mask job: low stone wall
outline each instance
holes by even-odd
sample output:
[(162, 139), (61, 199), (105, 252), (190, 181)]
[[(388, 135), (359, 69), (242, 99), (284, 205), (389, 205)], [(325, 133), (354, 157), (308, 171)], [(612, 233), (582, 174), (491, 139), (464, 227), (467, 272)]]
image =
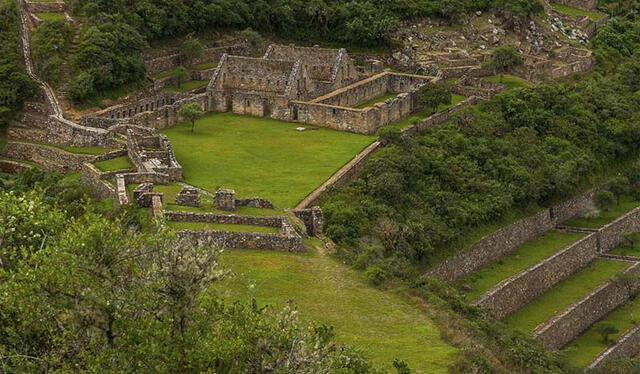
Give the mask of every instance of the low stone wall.
[(605, 362), (618, 359), (636, 357), (640, 352), (640, 325), (632, 328), (621, 337), (616, 344), (610, 347), (601, 353), (589, 366), (589, 368), (596, 368), (604, 364)]
[(167, 211), (163, 214), (169, 221), (184, 222), (216, 223), (221, 224), (234, 224), (256, 226), (274, 227), (279, 229), (283, 227), (284, 221), (286, 221), (285, 217), (273, 216), (255, 216), (233, 215), (228, 215), (208, 213), (178, 212)]
[(403, 135), (412, 136), (417, 134), (431, 127), (445, 123), (451, 120), (451, 115), (461, 110), (466, 107), (476, 105), (483, 101), (483, 99), (479, 97), (473, 96), (449, 108), (434, 114), (423, 121), (409, 126), (402, 130)]
[(14, 174), (22, 172), (34, 168), (30, 165), (19, 162), (10, 160), (4, 160), (0, 159), (0, 172), (10, 174)]
[(585, 10), (590, 10), (588, 11), (595, 10), (597, 7), (597, 0), (552, 0), (552, 2), (569, 6)]
[(266, 209), (273, 209), (275, 208), (272, 202), (266, 199), (260, 198), (244, 198), (240, 199), (235, 199), (235, 207), (252, 207)]
[(305, 224), (307, 235), (317, 237), (323, 235), (323, 231), (324, 219), (322, 211), (319, 206), (315, 206), (309, 209), (294, 210), (296, 211), (292, 212)]
[(558, 224), (576, 217), (581, 214), (584, 208), (591, 200), (593, 196), (600, 188), (589, 191), (579, 196), (544, 210), (537, 214), (520, 220), (493, 233), (486, 236), (462, 252), (448, 259), (426, 274), (449, 282), (453, 282), (494, 262), (511, 253), (527, 242), (534, 239), (550, 230)]
[(219, 231), (201, 231), (184, 230), (177, 233), (177, 237), (192, 245), (209, 246), (236, 249), (271, 249), (292, 252), (300, 252), (303, 250), (302, 239), (298, 236), (283, 236), (276, 234), (243, 233), (239, 232)]
[[(613, 280), (598, 287), (588, 295), (535, 329), (533, 333), (534, 338), (549, 349), (560, 349), (573, 340), (595, 323), (626, 302), (640, 291), (639, 283), (631, 284)], [(634, 264), (625, 272), (639, 273), (640, 269), (640, 263)]]
[[(226, 53), (232, 55), (243, 55), (246, 51), (248, 47), (244, 44), (236, 44), (228, 46), (209, 48), (204, 49), (201, 57), (198, 58), (193, 61), (193, 65), (214, 61), (218, 61)], [(174, 69), (185, 64), (184, 57), (180, 54), (173, 54), (171, 55), (159, 57), (145, 61), (146, 74), (154, 74), (163, 71)]]
[(65, 172), (77, 171), (81, 169), (83, 163), (94, 160), (94, 156), (90, 155), (70, 153), (58, 148), (37, 144), (9, 141), (3, 153), (5, 155), (10, 158), (31, 161), (43, 166), (46, 170), (55, 170)]
[(588, 264), (598, 256), (598, 238), (596, 232), (560, 251), (529, 269), (501, 282), (495, 287), (480, 298), (475, 304), (490, 312), (496, 319), (503, 319), (544, 293)]
[(66, 3), (61, 1), (59, 2), (49, 2), (35, 1), (31, 2), (26, 2), (28, 10), (33, 13), (64, 13), (66, 10)]
[(99, 199), (114, 198), (118, 199), (115, 186), (105, 180), (107, 177), (91, 163), (83, 163), (81, 171), (81, 179), (82, 183), (90, 187), (96, 194)]
[(640, 231), (640, 207), (634, 209), (621, 217), (601, 228), (598, 232), (601, 252), (605, 253), (619, 246), (623, 241), (623, 235), (626, 234)]

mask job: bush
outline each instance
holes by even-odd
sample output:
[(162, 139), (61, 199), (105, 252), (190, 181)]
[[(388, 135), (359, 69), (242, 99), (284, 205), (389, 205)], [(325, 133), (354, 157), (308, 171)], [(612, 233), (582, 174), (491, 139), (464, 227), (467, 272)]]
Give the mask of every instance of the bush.
[(366, 271), (366, 275), (367, 279), (372, 285), (379, 286), (384, 283), (384, 281), (388, 278), (388, 274), (385, 270), (378, 266), (369, 266)]
[(597, 193), (594, 197), (594, 202), (597, 207), (602, 210), (607, 211), (611, 206), (615, 204), (615, 196), (611, 191), (605, 190)]
[(70, 97), (74, 102), (79, 103), (84, 101), (94, 94), (95, 94), (94, 78), (90, 73), (83, 72), (78, 75), (71, 80), (68, 85), (68, 90)]

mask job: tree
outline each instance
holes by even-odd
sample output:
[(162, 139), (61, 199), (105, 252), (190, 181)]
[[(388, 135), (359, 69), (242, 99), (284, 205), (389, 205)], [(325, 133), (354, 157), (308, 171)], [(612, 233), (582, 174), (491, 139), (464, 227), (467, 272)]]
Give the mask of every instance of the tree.
[(249, 43), (254, 48), (259, 46), (259, 45), (263, 43), (263, 39), (261, 35), (257, 32), (250, 28), (248, 28), (240, 32), (240, 37)]
[(614, 195), (611, 191), (605, 190), (597, 193), (594, 197), (594, 201), (596, 205), (599, 209), (607, 211), (615, 202), (615, 197)]
[(500, 74), (500, 83), (503, 83), (504, 74), (514, 68), (523, 64), (523, 59), (519, 51), (512, 46), (505, 45), (498, 48), (493, 51), (490, 59), (486, 66), (497, 74)]
[(195, 103), (190, 103), (182, 106), (178, 112), (178, 115), (182, 118), (190, 122), (191, 122), (191, 131), (193, 134), (195, 127), (195, 123), (196, 119), (203, 115), (203, 109), (199, 104)]
[(188, 80), (189, 76), (188, 70), (184, 67), (181, 66), (177, 68), (172, 72), (172, 77), (173, 81), (177, 88), (180, 88), (183, 83)]
[(630, 183), (628, 177), (620, 176), (613, 179), (609, 184), (609, 188), (611, 192), (612, 192), (616, 199), (616, 202), (619, 206), (621, 197), (626, 194), (629, 190), (629, 185)]
[(203, 52), (203, 47), (198, 39), (189, 37), (182, 43), (181, 48), (181, 53), (185, 58), (187, 63), (190, 65), (192, 64), (194, 60), (202, 56)]
[(602, 324), (597, 327), (598, 334), (599, 333), (602, 338), (602, 342), (605, 344), (609, 344), (610, 340), (610, 335), (618, 333), (619, 331), (617, 328), (609, 324)]
[(434, 113), (436, 112), (439, 105), (446, 105), (451, 104), (452, 100), (452, 96), (451, 92), (449, 88), (443, 84), (439, 84), (428, 82), (421, 88), (417, 98), (419, 104), (428, 108), (431, 108)]
[(455, 23), (459, 22), (465, 17), (466, 13), (464, 3), (460, 0), (441, 0), (440, 4), (439, 13), (442, 17), (447, 19), (450, 26)]

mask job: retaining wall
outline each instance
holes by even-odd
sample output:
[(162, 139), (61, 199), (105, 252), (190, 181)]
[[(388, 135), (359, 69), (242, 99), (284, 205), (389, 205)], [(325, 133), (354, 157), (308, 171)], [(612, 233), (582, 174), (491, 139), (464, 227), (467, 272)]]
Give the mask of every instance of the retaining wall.
[(601, 366), (607, 361), (625, 358), (634, 357), (640, 354), (640, 325), (631, 329), (620, 338), (617, 343), (604, 351), (589, 365), (589, 368), (595, 368)]
[[(147, 74), (154, 74), (163, 71), (173, 69), (185, 64), (183, 55), (179, 54), (173, 54), (171, 55), (159, 57), (145, 61), (145, 69)], [(214, 61), (218, 61), (225, 53), (232, 55), (243, 55), (248, 47), (244, 44), (235, 44), (235, 45), (203, 49), (203, 55), (192, 62), (192, 65)]]
[(498, 319), (503, 319), (544, 293), (588, 264), (598, 256), (598, 238), (596, 232), (560, 251), (529, 269), (501, 282), (478, 300), (475, 304), (485, 309)]
[(46, 170), (55, 170), (63, 172), (77, 171), (81, 169), (83, 163), (88, 162), (93, 160), (95, 156), (90, 155), (70, 153), (58, 148), (43, 145), (10, 141), (4, 150), (3, 154), (10, 158), (26, 160), (42, 165)]
[(116, 187), (103, 179), (109, 179), (91, 163), (84, 163), (81, 170), (82, 174), (81, 179), (82, 183), (91, 187), (99, 199), (113, 198), (117, 198)]
[(640, 207), (631, 211), (599, 229), (600, 250), (604, 253), (609, 251), (619, 246), (624, 240), (622, 235), (640, 231)]
[(237, 249), (272, 249), (290, 252), (300, 252), (303, 250), (302, 241), (299, 236), (285, 236), (273, 234), (246, 233), (223, 231), (198, 231), (184, 230), (177, 233), (178, 238), (184, 240), (192, 245), (209, 246)]
[[(560, 349), (573, 340), (595, 323), (625, 303), (640, 290), (637, 283), (629, 284), (622, 282), (610, 281), (598, 287), (588, 295), (535, 329), (533, 333), (534, 338), (549, 349)], [(638, 273), (640, 269), (640, 263), (635, 263), (626, 272)]]
[(208, 213), (178, 212), (167, 211), (163, 214), (169, 221), (186, 222), (216, 223), (221, 224), (233, 224), (257, 226), (274, 227), (280, 229), (286, 220), (284, 217), (274, 216), (255, 216), (233, 215), (228, 215)]

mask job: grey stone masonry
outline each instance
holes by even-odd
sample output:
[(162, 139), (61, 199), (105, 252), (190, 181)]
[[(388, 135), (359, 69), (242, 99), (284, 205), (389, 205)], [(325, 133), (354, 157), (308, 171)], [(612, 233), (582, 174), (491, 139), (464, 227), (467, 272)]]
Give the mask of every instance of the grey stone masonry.
[(234, 211), (236, 207), (236, 195), (234, 190), (226, 189), (219, 189), (215, 195), (214, 202), (217, 209), (229, 211)]
[(176, 199), (176, 204), (184, 206), (200, 207), (201, 201), (198, 189), (189, 186), (185, 186), (177, 196)]

